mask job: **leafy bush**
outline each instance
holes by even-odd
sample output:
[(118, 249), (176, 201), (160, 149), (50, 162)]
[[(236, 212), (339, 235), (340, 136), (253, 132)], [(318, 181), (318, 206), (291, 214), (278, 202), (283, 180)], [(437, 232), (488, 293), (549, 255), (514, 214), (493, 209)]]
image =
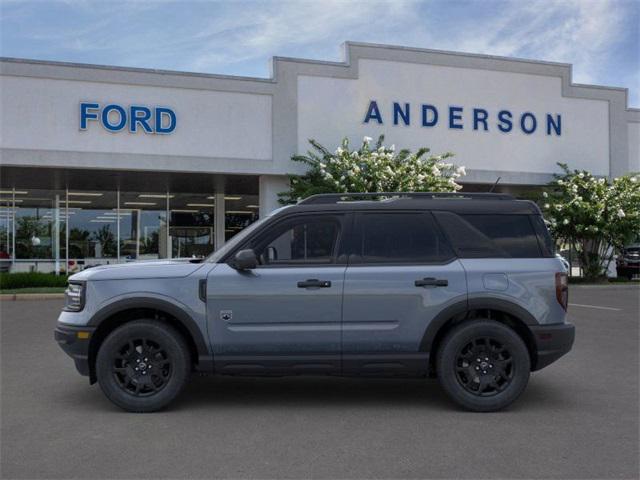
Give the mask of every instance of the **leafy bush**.
[(67, 275), (57, 275), (50, 273), (26, 272), (21, 272), (19, 273), (0, 273), (0, 289), (14, 289), (34, 287), (65, 287), (67, 284)]
[(543, 192), (543, 210), (545, 217), (550, 223), (552, 233), (557, 240), (571, 244), (577, 253), (586, 278), (592, 280), (605, 275), (614, 253), (635, 239), (640, 231), (640, 176), (636, 174), (629, 174), (612, 180), (597, 178), (587, 171), (570, 170), (566, 164), (558, 163), (564, 174), (557, 175), (547, 191)]
[(445, 161), (454, 154), (428, 155), (429, 149), (424, 147), (413, 153), (406, 149), (396, 151), (394, 146), (387, 147), (383, 146), (384, 136), (381, 135), (374, 146), (370, 137), (364, 137), (363, 142), (357, 150), (351, 150), (348, 139), (344, 138), (340, 146), (333, 153), (311, 138), (309, 142), (313, 148), (307, 155), (294, 155), (291, 160), (307, 164), (311, 168), (303, 175), (290, 175), (290, 190), (279, 194), (281, 204), (293, 203), (311, 195), (323, 193), (410, 192), (454, 192), (463, 188), (455, 181), (466, 173), (464, 168)]

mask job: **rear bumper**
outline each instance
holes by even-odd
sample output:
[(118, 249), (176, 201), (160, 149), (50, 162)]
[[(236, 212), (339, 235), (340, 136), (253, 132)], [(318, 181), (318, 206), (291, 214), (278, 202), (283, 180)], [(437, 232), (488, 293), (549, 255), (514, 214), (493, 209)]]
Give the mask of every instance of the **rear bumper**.
[(567, 323), (562, 324), (535, 326), (530, 327), (535, 339), (536, 349), (537, 353), (535, 363), (531, 371), (539, 370), (549, 365), (570, 351), (573, 345), (575, 337), (575, 328), (573, 324)]
[(56, 341), (60, 346), (74, 361), (76, 368), (81, 375), (88, 376), (90, 375), (89, 361), (88, 356), (90, 339), (95, 329), (90, 327), (82, 327), (60, 324), (58, 324), (54, 331), (54, 337)]

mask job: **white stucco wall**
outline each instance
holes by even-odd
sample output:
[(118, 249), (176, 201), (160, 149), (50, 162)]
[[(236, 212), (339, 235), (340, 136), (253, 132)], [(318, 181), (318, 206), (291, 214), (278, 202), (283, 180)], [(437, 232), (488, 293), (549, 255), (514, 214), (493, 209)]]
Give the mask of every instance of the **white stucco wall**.
[(631, 172), (640, 172), (640, 123), (633, 122), (629, 122), (627, 128), (628, 128), (629, 156), (629, 168)]
[[(609, 175), (609, 102), (602, 100), (566, 98), (561, 95), (561, 78), (517, 73), (388, 61), (360, 59), (357, 79), (326, 78), (318, 76), (299, 76), (298, 81), (298, 151), (305, 152), (308, 148), (307, 138), (314, 138), (332, 149), (343, 135), (359, 143), (364, 135), (375, 137), (384, 132), (386, 143), (413, 149), (427, 145), (435, 153), (451, 151), (456, 154), (455, 162), (471, 169), (521, 172), (552, 173), (557, 171), (556, 161), (568, 162), (572, 167), (586, 169), (598, 175)], [(393, 125), (392, 102), (411, 104), (411, 126)], [(433, 127), (421, 127), (421, 107), (422, 103), (435, 105), (439, 112), (439, 123)], [(473, 107), (486, 109), (489, 113), (489, 132), (473, 130), (472, 111)], [(524, 134), (517, 123), (522, 112), (534, 112), (538, 121), (538, 129), (531, 135)], [(448, 125), (448, 109), (450, 105), (463, 106), (463, 130), (451, 130)], [(546, 113), (562, 114), (562, 136), (546, 135)], [(497, 114), (502, 109), (512, 111), (514, 128), (510, 133), (501, 133), (496, 126)], [(383, 126), (374, 121), (363, 123), (370, 100), (376, 100), (383, 116)]]
[[(105, 83), (3, 76), (0, 84), (2, 112), (2, 148), (60, 151), (138, 154), (189, 157), (211, 157), (210, 171), (219, 171), (215, 158), (234, 159), (272, 160), (272, 97), (268, 95)], [(102, 104), (114, 103), (125, 107), (129, 105), (165, 106), (174, 110), (177, 117), (177, 129), (170, 135), (146, 134), (142, 132), (130, 133), (126, 130), (114, 133), (107, 131), (96, 121), (90, 122), (87, 131), (79, 130), (79, 105), (83, 100)], [(86, 165), (91, 167), (90, 156)]]

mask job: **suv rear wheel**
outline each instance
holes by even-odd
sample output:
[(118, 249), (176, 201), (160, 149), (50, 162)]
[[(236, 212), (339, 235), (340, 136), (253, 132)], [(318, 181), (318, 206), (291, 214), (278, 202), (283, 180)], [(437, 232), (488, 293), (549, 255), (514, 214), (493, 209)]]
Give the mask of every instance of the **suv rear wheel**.
[(463, 322), (447, 334), (438, 352), (436, 367), (439, 381), (446, 392), (455, 402), (467, 409), (474, 411), (495, 411), (506, 407), (516, 400), (526, 387), (530, 373), (530, 357), (525, 344), (514, 330), (496, 321), (479, 319)]
[(191, 371), (190, 354), (187, 344), (181, 334), (171, 326), (158, 321), (142, 319), (127, 323), (110, 333), (99, 348), (96, 361), (96, 373), (101, 389), (112, 402), (125, 410), (133, 412), (149, 412), (158, 410), (169, 404), (183, 389)]

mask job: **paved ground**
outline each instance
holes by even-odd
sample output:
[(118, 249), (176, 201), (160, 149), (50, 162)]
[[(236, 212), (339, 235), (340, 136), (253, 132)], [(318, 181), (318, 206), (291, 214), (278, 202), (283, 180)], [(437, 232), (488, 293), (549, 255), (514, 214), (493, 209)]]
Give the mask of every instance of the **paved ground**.
[[(52, 340), (52, 331), (61, 301), (21, 301), (1, 303), (1, 387), (1, 465), (3, 478), (194, 478), (229, 477), (291, 478), (295, 477), (402, 478), (447, 477), (470, 478), (638, 478), (639, 348), (638, 338), (640, 289), (636, 287), (571, 287), (571, 304), (571, 317), (578, 330), (574, 352), (557, 363), (533, 375), (525, 395), (508, 411), (489, 414), (466, 413), (451, 406), (435, 381), (327, 379), (321, 378), (257, 379), (196, 378), (171, 410), (155, 414), (139, 415), (123, 413), (105, 399), (97, 385), (90, 387), (85, 379), (76, 374), (71, 362)], [(621, 310), (600, 309), (592, 307), (613, 307)]]

